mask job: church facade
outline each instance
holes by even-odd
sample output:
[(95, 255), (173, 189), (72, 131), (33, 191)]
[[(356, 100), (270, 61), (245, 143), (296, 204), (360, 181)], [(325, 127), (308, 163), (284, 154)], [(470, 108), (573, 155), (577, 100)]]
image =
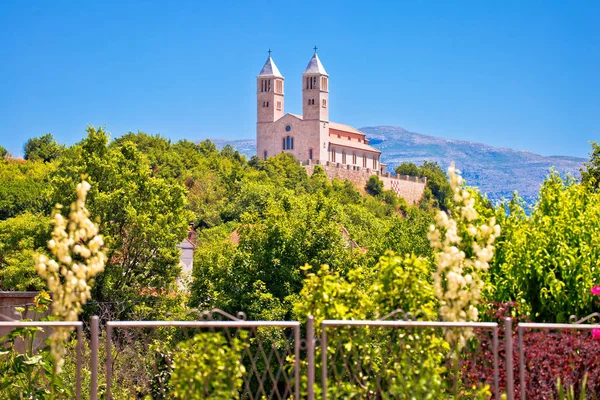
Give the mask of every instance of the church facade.
[(270, 55), (257, 77), (257, 157), (264, 159), (282, 153), (289, 153), (304, 164), (340, 165), (353, 170), (369, 170), (383, 175), (386, 166), (380, 163), (381, 152), (371, 146), (364, 133), (350, 126), (329, 120), (329, 77), (318, 56), (316, 50), (302, 75), (302, 115), (285, 113), (284, 78)]

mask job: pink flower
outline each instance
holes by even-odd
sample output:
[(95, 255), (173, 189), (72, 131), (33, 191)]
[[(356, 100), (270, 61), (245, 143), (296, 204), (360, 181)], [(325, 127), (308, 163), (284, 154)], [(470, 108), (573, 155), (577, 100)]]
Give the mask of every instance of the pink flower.
[(594, 339), (600, 339), (600, 329), (592, 329), (592, 335)]
[(590, 293), (594, 295), (600, 295), (600, 286), (595, 286), (591, 289)]

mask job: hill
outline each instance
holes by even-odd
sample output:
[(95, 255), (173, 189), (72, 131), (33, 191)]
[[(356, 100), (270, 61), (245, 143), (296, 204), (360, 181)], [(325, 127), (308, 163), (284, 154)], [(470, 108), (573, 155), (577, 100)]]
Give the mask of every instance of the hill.
[[(586, 160), (582, 158), (565, 156), (543, 156), (529, 152), (491, 146), (480, 143), (441, 138), (408, 131), (400, 127), (384, 126), (360, 128), (370, 140), (372, 145), (382, 151), (382, 162), (387, 163), (389, 171), (393, 171), (396, 166), (404, 162), (420, 163), (424, 160), (435, 161), (445, 168), (453, 161), (462, 172), (464, 177), (470, 185), (478, 187), (493, 200), (498, 200), (504, 197), (510, 197), (515, 190), (529, 203), (535, 201), (541, 184), (552, 167), (563, 175), (570, 174), (579, 178), (579, 169)], [(214, 140), (219, 147), (229, 144), (245, 155), (251, 156), (256, 154), (256, 144), (254, 139), (234, 140), (236, 141)]]

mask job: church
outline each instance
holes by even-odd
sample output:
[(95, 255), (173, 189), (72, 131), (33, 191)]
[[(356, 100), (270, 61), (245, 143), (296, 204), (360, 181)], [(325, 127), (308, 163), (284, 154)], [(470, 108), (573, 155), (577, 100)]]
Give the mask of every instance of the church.
[(276, 155), (282, 152), (289, 153), (305, 165), (315, 164), (344, 166), (349, 169), (374, 171), (373, 173), (381, 174), (385, 173), (385, 164), (380, 163), (381, 152), (369, 145), (369, 141), (362, 132), (350, 126), (329, 120), (329, 77), (317, 54), (315, 46), (315, 51), (302, 75), (302, 115), (285, 113), (284, 78), (275, 64), (270, 54), (257, 78), (257, 156), (263, 159)]

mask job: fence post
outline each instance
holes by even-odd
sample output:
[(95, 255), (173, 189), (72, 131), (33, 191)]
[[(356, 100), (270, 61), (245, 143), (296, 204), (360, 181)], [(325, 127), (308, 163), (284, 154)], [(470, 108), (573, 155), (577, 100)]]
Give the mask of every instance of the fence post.
[(321, 367), (322, 391), (322, 400), (326, 400), (327, 396), (327, 339), (326, 326), (322, 322), (321, 327), (322, 332), (321, 335), (321, 353), (322, 363)]
[(508, 316), (505, 320), (505, 354), (506, 376), (506, 382), (507, 400), (514, 400), (514, 381), (513, 358), (513, 348), (512, 325), (512, 319)]
[(315, 369), (315, 347), (314, 324), (314, 317), (309, 314), (307, 321), (306, 341), (307, 357), (307, 361), (308, 365), (307, 367), (308, 383), (307, 394), (308, 400), (314, 400)]
[(112, 400), (111, 394), (112, 372), (112, 327), (109, 320), (106, 324), (106, 391), (105, 395), (107, 400)]
[(91, 319), (91, 371), (90, 394), (90, 400), (97, 400), (98, 378), (98, 360), (99, 338), (99, 320), (98, 316), (92, 316)]
[(520, 326), (518, 326), (518, 338), (519, 358), (520, 380), (521, 399), (524, 400), (526, 399), (526, 392), (525, 371), (525, 360), (524, 349), (523, 332), (523, 328)]

